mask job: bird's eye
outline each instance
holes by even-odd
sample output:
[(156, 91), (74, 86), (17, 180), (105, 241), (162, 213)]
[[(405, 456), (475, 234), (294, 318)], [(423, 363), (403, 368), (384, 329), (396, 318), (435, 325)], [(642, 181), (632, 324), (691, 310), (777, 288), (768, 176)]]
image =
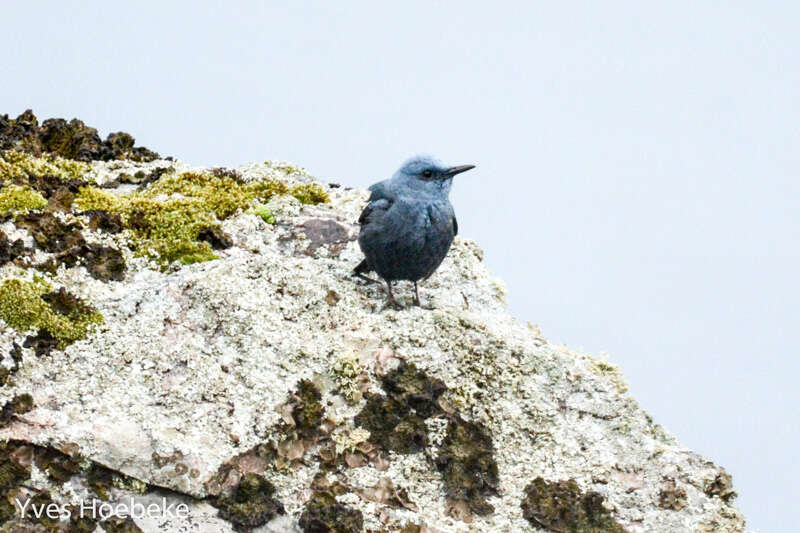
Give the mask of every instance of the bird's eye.
[(430, 169), (423, 171), (423, 176), (427, 178), (429, 178), (432, 176), (432, 172)]

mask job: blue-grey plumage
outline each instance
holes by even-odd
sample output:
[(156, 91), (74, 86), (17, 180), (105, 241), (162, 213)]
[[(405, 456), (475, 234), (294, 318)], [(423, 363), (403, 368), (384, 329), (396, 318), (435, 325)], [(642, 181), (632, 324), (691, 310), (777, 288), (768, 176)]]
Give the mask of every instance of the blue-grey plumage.
[(458, 230), (456, 218), (448, 197), (454, 175), (473, 169), (474, 165), (448, 166), (429, 156), (417, 156), (407, 161), (390, 179), (376, 183), (369, 188), (371, 194), (368, 202), (359, 219), (360, 226), (359, 245), (366, 258), (355, 268), (355, 273), (363, 277), (366, 272), (373, 271), (386, 281), (389, 294), (389, 303), (395, 305), (391, 284), (394, 280), (408, 280), (414, 283), (415, 292), (414, 303), (420, 306), (417, 282), (431, 276), (443, 261)]

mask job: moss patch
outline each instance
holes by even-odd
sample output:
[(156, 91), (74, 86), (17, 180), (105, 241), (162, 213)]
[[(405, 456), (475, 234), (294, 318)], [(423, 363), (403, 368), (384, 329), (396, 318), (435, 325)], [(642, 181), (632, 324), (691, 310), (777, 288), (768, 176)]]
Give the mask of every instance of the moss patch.
[(216, 259), (213, 248), (225, 248), (231, 241), (219, 238), (218, 221), (250, 208), (257, 202), (263, 202), (277, 194), (291, 194), (306, 202), (315, 203), (327, 200), (327, 195), (317, 185), (304, 185), (290, 188), (278, 181), (265, 181), (247, 184), (228, 174), (198, 173), (189, 172), (180, 174), (172, 173), (166, 174), (140, 191), (125, 195), (117, 195), (93, 186), (83, 187), (75, 200), (75, 208), (85, 210), (100, 210), (121, 215), (122, 226), (129, 231), (133, 247), (137, 255), (150, 257), (164, 267), (175, 261), (186, 264)]
[(248, 531), (252, 528), (260, 526), (277, 516), (286, 513), (283, 505), (273, 497), (275, 490), (274, 486), (264, 478), (256, 474), (246, 474), (230, 495), (217, 497), (210, 502), (218, 508), (220, 517), (231, 522), (237, 531)]
[(300, 527), (307, 533), (361, 533), (363, 529), (363, 516), (361, 511), (350, 508), (337, 502), (334, 495), (329, 491), (314, 491), (311, 498), (306, 504), (299, 521)]
[(43, 196), (29, 187), (22, 187), (15, 185), (10, 185), (0, 189), (0, 216), (24, 214), (31, 210), (42, 209), (48, 204)]
[(51, 336), (61, 350), (73, 342), (86, 336), (91, 326), (103, 323), (102, 315), (76, 297), (69, 295), (62, 289), (54, 293), (50, 289), (50, 285), (40, 279), (30, 282), (17, 279), (5, 279), (0, 286), (0, 316), (8, 325), (21, 332), (34, 328)]
[(550, 482), (538, 476), (525, 489), (526, 496), (522, 502), (523, 516), (535, 526), (559, 533), (624, 533), (624, 529), (614, 520), (610, 512), (603, 505), (603, 497), (596, 492), (582, 493), (574, 479), (564, 481)]
[(84, 174), (88, 172), (90, 168), (87, 164), (62, 158), (54, 155), (44, 155), (37, 157), (20, 151), (2, 151), (0, 155), (0, 183), (14, 183), (21, 180), (25, 181), (45, 176), (50, 177), (47, 181), (52, 183), (54, 178), (59, 181), (81, 180)]

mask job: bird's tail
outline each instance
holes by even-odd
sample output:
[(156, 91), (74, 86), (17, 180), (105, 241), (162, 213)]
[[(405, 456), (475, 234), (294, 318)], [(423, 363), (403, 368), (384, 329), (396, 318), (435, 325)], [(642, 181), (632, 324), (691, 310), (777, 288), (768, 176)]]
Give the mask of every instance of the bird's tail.
[(366, 259), (363, 259), (354, 269), (354, 274), (358, 275), (362, 275), (367, 273), (371, 271), (371, 270), (368, 265)]

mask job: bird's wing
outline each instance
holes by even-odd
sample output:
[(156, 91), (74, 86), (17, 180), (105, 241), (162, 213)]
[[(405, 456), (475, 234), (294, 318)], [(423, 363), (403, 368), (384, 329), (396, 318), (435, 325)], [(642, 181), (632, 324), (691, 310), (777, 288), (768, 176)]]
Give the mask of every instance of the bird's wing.
[(391, 206), (394, 200), (394, 196), (389, 193), (379, 183), (370, 187), (371, 194), (367, 205), (362, 212), (358, 220), (359, 224), (363, 225), (370, 222), (370, 217), (374, 217), (387, 211)]
[(458, 233), (458, 225), (457, 220), (455, 216), (453, 216), (452, 219), (454, 231), (454, 235), (457, 235)]

